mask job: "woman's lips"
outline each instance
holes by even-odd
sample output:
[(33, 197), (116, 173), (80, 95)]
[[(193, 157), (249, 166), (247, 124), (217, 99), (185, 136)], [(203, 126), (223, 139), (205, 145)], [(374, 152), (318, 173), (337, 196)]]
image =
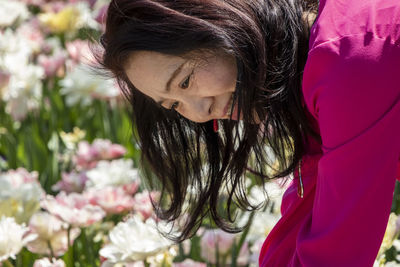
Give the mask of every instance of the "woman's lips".
[(238, 120), (238, 106), (236, 102), (234, 106), (233, 105), (232, 116), (231, 114), (230, 116), (232, 107), (233, 101), (233, 93), (223, 111), (223, 115), (222, 117), (227, 119)]
[(236, 120), (237, 122), (238, 118), (238, 106), (236, 102), (235, 105), (234, 105), (231, 117), (232, 120)]
[(228, 102), (223, 110), (222, 118), (223, 117), (228, 117), (229, 119), (230, 115), (230, 110), (232, 105), (233, 99), (233, 95), (231, 95)]

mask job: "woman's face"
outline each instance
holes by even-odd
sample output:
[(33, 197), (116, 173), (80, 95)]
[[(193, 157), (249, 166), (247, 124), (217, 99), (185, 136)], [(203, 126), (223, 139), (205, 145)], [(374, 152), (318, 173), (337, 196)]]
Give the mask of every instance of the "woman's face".
[[(125, 70), (129, 79), (134, 86), (140, 91), (151, 98), (157, 103), (167, 109), (174, 109), (186, 118), (195, 122), (205, 122), (214, 119), (229, 119), (231, 109), (233, 94), (235, 90), (237, 74), (236, 59), (231, 56), (216, 55), (200, 62), (175, 56), (171, 56), (155, 52), (143, 51), (139, 51), (131, 54), (126, 65)], [(232, 119), (237, 119), (237, 107), (233, 112)]]

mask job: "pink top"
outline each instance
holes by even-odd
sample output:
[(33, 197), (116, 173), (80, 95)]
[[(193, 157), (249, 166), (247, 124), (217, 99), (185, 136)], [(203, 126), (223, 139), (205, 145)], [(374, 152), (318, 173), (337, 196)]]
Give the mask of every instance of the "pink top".
[(372, 266), (379, 250), (386, 228), (391, 208), (396, 178), (400, 179), (400, 0), (320, 0), (318, 17), (311, 30), (310, 48), (303, 78), (303, 88), (304, 102), (309, 113), (310, 120), (321, 134), (322, 146), (315, 142), (310, 144), (302, 162), (301, 171), (304, 188), (304, 198), (297, 197), (298, 169), (294, 172), (294, 179), (282, 198), (281, 212), (282, 217), (267, 237), (262, 248), (259, 260), (260, 266), (277, 267), (330, 267), (363, 267)]

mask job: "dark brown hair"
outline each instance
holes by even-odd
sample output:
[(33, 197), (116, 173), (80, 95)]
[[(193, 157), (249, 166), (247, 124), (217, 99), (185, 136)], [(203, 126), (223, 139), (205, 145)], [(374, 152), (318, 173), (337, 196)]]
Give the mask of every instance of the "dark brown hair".
[[(132, 105), (134, 133), (142, 152), (143, 166), (151, 170), (145, 176), (148, 186), (161, 191), (160, 203), (155, 203), (157, 215), (162, 219), (174, 221), (186, 211), (189, 216), (182, 227), (181, 235), (170, 238), (180, 241), (193, 235), (206, 215), (210, 215), (217, 226), (229, 232), (236, 232), (243, 229), (233, 225), (232, 204), (246, 210), (253, 210), (257, 208), (248, 203), (244, 178), (247, 170), (257, 175), (259, 183), (291, 174), (304, 152), (304, 137), (309, 135), (320, 141), (318, 136), (309, 125), (301, 101), (302, 74), (308, 54), (309, 26), (303, 16), (309, 12), (316, 12), (318, 1), (291, 0), (116, 0), (111, 2), (107, 13), (106, 30), (100, 39), (104, 50), (97, 57), (101, 65), (117, 79), (126, 97)], [(141, 50), (154, 51), (170, 55), (186, 56), (195, 51), (214, 53), (221, 52), (236, 57), (238, 75), (234, 100), (243, 116), (243, 121), (223, 120), (220, 133), (214, 133), (212, 122), (195, 123), (184, 118), (174, 111), (164, 109), (139, 91), (130, 82), (123, 67), (132, 52)], [(272, 164), (266, 151), (266, 145), (271, 146), (280, 168), (272, 175), (267, 169)], [(227, 203), (225, 211), (218, 209), (218, 203), (222, 198)], [(261, 118), (267, 118), (261, 123), (254, 123), (254, 112)], [(224, 187), (227, 191), (227, 197), (222, 196)], [(184, 211), (184, 202), (189, 204)]]

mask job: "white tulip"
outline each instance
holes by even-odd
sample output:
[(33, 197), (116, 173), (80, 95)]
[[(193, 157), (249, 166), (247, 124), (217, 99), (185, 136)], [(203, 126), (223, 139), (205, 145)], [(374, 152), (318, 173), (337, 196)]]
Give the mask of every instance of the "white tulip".
[(59, 82), (62, 87), (60, 93), (66, 96), (66, 102), (68, 106), (72, 106), (79, 103), (84, 106), (87, 106), (91, 104), (94, 98), (113, 98), (119, 96), (120, 92), (118, 88), (115, 84), (113, 80), (103, 78), (97, 75), (86, 66), (82, 65), (79, 65), (72, 70), (73, 71), (68, 72), (65, 78)]
[(129, 159), (117, 159), (119, 160), (107, 161), (99, 161), (96, 167), (87, 172), (86, 174), (89, 179), (86, 184), (87, 187), (102, 188), (109, 186), (117, 186), (130, 184), (139, 180), (138, 170), (133, 167), (133, 161)]
[[(141, 221), (139, 217), (134, 216), (125, 222), (121, 222), (110, 232), (109, 236), (111, 243), (107, 245), (100, 250), (100, 255), (106, 258), (111, 262), (115, 263), (122, 262), (131, 262), (144, 260), (150, 256), (154, 256), (162, 252), (168, 251), (169, 247), (174, 244), (171, 241), (160, 235), (156, 228), (154, 220), (149, 219), (145, 222)], [(169, 231), (168, 226), (159, 224), (159, 229), (163, 231)]]
[(19, 1), (0, 0), (0, 27), (6, 27), (11, 25), (17, 21), (18, 20), (22, 21), (23, 20), (27, 19), (29, 16), (29, 12), (26, 6), (23, 2)]
[(34, 240), (37, 236), (36, 234), (26, 234), (30, 230), (24, 224), (20, 225), (15, 222), (14, 218), (10, 217), (5, 217), (3, 216), (0, 220), (0, 262), (5, 260), (10, 257), (15, 259), (16, 254), (18, 254), (22, 248), (26, 244), (30, 241)]

